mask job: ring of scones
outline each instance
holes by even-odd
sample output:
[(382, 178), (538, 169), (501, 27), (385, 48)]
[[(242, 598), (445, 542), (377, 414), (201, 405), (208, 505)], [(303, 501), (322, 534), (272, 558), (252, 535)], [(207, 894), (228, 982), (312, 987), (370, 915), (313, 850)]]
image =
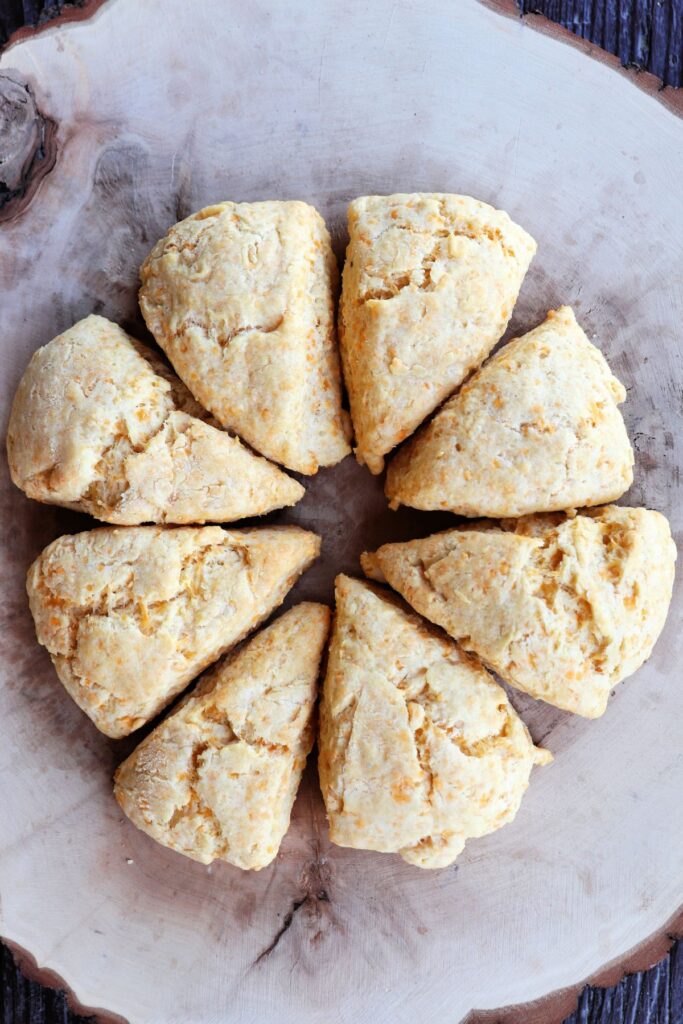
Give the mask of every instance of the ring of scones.
[(336, 611), (321, 705), (319, 773), (333, 841), (339, 845), (400, 854), (406, 861), (424, 868), (444, 867), (454, 861), (468, 838), (485, 835), (515, 818), (533, 766), (551, 760), (549, 753), (536, 747), (503, 691), (481, 665), (449, 639), (406, 609), (400, 600), (361, 581), (341, 575), (336, 580)]
[(419, 540), (385, 545), (372, 554), (362, 555), (363, 568), (370, 577), (386, 580), (418, 612), (444, 629), (467, 650), (475, 653), (511, 685), (560, 708), (591, 718), (604, 714), (612, 687), (637, 670), (649, 656), (666, 620), (673, 585), (676, 551), (666, 517), (648, 509), (607, 506), (577, 514), (546, 514), (495, 523), (473, 523)]
[(633, 454), (618, 404), (626, 399), (625, 389), (611, 373), (602, 353), (589, 342), (570, 309), (565, 307), (549, 314), (540, 326), (505, 346), (468, 380), (427, 426), (408, 442), (389, 465), (385, 490), (393, 508), (401, 504), (420, 509), (446, 509), (462, 515), (498, 518), (597, 505), (616, 500), (630, 487), (633, 479)]
[(208, 207), (177, 224), (156, 245), (141, 268), (140, 308), (150, 330), (191, 392), (227, 428), (236, 432), (261, 454), (291, 469), (308, 475), (342, 460), (349, 452), (349, 426), (341, 405), (341, 379), (335, 339), (334, 302), (338, 271), (327, 228), (318, 211), (301, 201), (250, 203), (223, 203)]
[(115, 797), (130, 820), (156, 841), (205, 864), (219, 858), (244, 869), (258, 870), (271, 863), (289, 826), (291, 809), (314, 737), (312, 721), (320, 663), (329, 628), (330, 611), (325, 605), (302, 603), (290, 610), (227, 657), (223, 664), (208, 674), (189, 695), (138, 747), (115, 772)]
[(301, 485), (266, 460), (252, 453), (237, 439), (205, 421), (206, 415), (186, 389), (150, 350), (127, 335), (121, 328), (100, 316), (89, 316), (35, 352), (20, 382), (11, 410), (7, 440), (9, 465), (13, 481), (31, 498), (91, 513), (99, 519), (113, 524), (225, 522), (262, 514), (297, 501), (305, 494)]
[(300, 575), (311, 565), (321, 550), (318, 536), (294, 526), (231, 530), (215, 526), (169, 528), (142, 526), (99, 529), (59, 538), (47, 547), (31, 566), (27, 580), (28, 596), (39, 642), (48, 649), (59, 678), (71, 696), (102, 732), (111, 737), (124, 737), (153, 718), (199, 673), (247, 635), (279, 605)]
[[(141, 268), (140, 306), (147, 325), (179, 376), (151, 351), (101, 316), (88, 316), (35, 353), (16, 391), (6, 443), (12, 480), (31, 498), (86, 512), (115, 525), (59, 538), (28, 569), (27, 590), (37, 635), (67, 692), (105, 735), (120, 739), (152, 720), (205, 669), (213, 666), (116, 771), (114, 793), (128, 818), (155, 841), (207, 865), (217, 858), (243, 869), (262, 869), (277, 856), (314, 736), (317, 679), (328, 648), (320, 712), (318, 768), (332, 842), (345, 847), (395, 853), (422, 869), (451, 865), (470, 838), (486, 835), (515, 818), (534, 766), (549, 762), (488, 670), (536, 698), (591, 719), (604, 713), (611, 689), (647, 659), (664, 625), (672, 593), (676, 551), (667, 520), (655, 511), (611, 505), (633, 482), (633, 454), (619, 407), (627, 393), (566, 306), (549, 313), (545, 321), (484, 362), (505, 331), (537, 243), (505, 213), (465, 195), (420, 193), (360, 197), (351, 203), (336, 348), (334, 311), (338, 274), (329, 234), (317, 210), (303, 202), (218, 203), (177, 223), (154, 247)], [(231, 522), (297, 503), (305, 490), (270, 460), (308, 475), (349, 455), (352, 419), (358, 460), (378, 475), (388, 454), (410, 437), (389, 463), (385, 489), (391, 504), (480, 518), (423, 539), (387, 544), (360, 559), (373, 583), (338, 575), (333, 629), (325, 605), (300, 603), (254, 635), (320, 553), (319, 537), (296, 526), (232, 529), (183, 523)], [(343, 410), (340, 358), (352, 417)]]
[(523, 280), (536, 248), (536, 242), (504, 212), (466, 196), (440, 194), (403, 194), (357, 198), (349, 205), (349, 242), (344, 270), (340, 315), (340, 346), (356, 441), (356, 457), (376, 475), (382, 471), (385, 455), (412, 433), (429, 414), (481, 363), (505, 332)]

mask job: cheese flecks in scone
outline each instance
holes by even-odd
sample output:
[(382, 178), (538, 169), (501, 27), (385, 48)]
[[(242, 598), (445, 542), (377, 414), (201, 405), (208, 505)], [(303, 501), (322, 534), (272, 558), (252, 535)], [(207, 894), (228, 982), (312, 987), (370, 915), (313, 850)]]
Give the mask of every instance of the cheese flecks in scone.
[(361, 559), (367, 575), (388, 581), (418, 612), (447, 631), (467, 649), (476, 653), (509, 684), (560, 708), (591, 718), (604, 713), (612, 687), (639, 668), (650, 654), (666, 620), (673, 585), (676, 550), (666, 518), (658, 512), (640, 508), (608, 506), (574, 515), (546, 514), (495, 523), (475, 523), (420, 540), (386, 545)]
[(602, 354), (589, 342), (570, 308), (564, 307), (550, 314), (540, 326), (508, 344), (475, 374), (445, 406), (393, 459), (387, 472), (386, 493), (394, 508), (402, 504), (421, 509), (446, 509), (465, 516), (504, 517), (590, 506), (615, 500), (627, 490), (633, 479), (633, 454), (618, 405), (627, 395), (621, 383), (613, 376)]
[(339, 275), (326, 226), (318, 211), (301, 201), (299, 202), (221, 203), (207, 208), (178, 223), (158, 242), (141, 268), (140, 305), (148, 327), (190, 390), (226, 427), (235, 431), (259, 452), (293, 470), (310, 475), (343, 459), (350, 452), (348, 418), (341, 406), (341, 378), (335, 341), (334, 300)]
[(464, 195), (418, 194), (361, 197), (349, 204), (349, 244), (344, 268), (339, 330), (343, 366), (355, 433), (357, 457), (375, 474), (382, 471), (384, 455), (407, 437), (482, 362), (505, 332), (525, 274), (536, 249), (536, 242), (504, 212)]
[(362, 581), (341, 575), (336, 580), (336, 609), (321, 708), (319, 747), (319, 773), (333, 841), (339, 845), (400, 854), (406, 861), (425, 868), (447, 866), (459, 855), (467, 839), (491, 832), (515, 818), (533, 765), (551, 760), (549, 753), (535, 747), (503, 691), (476, 659), (407, 609), (398, 599)]
[(320, 542), (317, 535), (292, 526), (227, 531), (217, 526), (168, 528), (144, 526), (100, 529), (59, 538), (44, 550), (28, 571), (27, 588), (39, 642), (48, 649), (58, 675), (70, 695), (101, 731), (112, 737), (125, 736), (151, 719), (202, 670), (242, 639), (276, 608), (296, 581), (319, 554)]
[(289, 825), (290, 813), (313, 738), (312, 723), (320, 661), (329, 629), (330, 609), (318, 604), (302, 603), (290, 610), (228, 657), (222, 665), (208, 673), (193, 692), (140, 745), (116, 771), (114, 790), (117, 800), (131, 821), (155, 840), (180, 853), (206, 864), (220, 858), (244, 869), (260, 870), (274, 859)]
[(117, 524), (226, 522), (257, 515), (297, 502), (305, 494), (301, 485), (266, 460), (250, 452), (240, 441), (205, 420), (210, 418), (160, 358), (104, 317), (88, 316), (35, 353), (19, 384), (12, 407), (7, 438), (9, 464), (13, 481), (31, 498), (87, 512), (104, 521)]

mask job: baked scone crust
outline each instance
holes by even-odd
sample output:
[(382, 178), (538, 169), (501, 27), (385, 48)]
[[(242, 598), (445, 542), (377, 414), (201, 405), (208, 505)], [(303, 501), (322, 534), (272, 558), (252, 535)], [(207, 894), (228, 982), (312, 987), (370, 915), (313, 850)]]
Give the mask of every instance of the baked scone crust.
[(151, 719), (177, 695), (195, 676), (242, 639), (271, 613), (320, 552), (319, 537), (293, 526), (224, 531), (220, 526), (167, 528), (144, 526), (100, 529), (62, 537), (50, 544), (30, 567), (27, 580), (29, 602), (39, 642), (47, 648), (63, 686), (102, 732), (112, 737), (125, 736)]
[(333, 841), (339, 845), (401, 854), (405, 860), (423, 868), (448, 866), (455, 859), (468, 838), (487, 834), (514, 818), (528, 783), (532, 765), (550, 760), (548, 752), (535, 748), (525, 727), (500, 688), (479, 662), (413, 613), (393, 595), (343, 575), (336, 580), (336, 608), (321, 708), (319, 747), (319, 773)]
[(349, 424), (341, 406), (341, 377), (335, 341), (334, 300), (339, 274), (327, 230), (321, 215), (306, 203), (269, 201), (256, 203), (222, 203), (208, 207), (175, 225), (154, 247), (141, 269), (140, 305), (149, 329), (193, 394), (228, 428), (235, 431), (259, 452), (295, 471), (312, 475), (322, 466), (334, 465), (349, 453)]
[(406, 438), (484, 359), (505, 331), (524, 277), (536, 249), (536, 242), (504, 212), (466, 196), (419, 193), (360, 197), (350, 204), (348, 218), (350, 239), (344, 268), (339, 327), (342, 361), (356, 439), (356, 455), (374, 474), (382, 471), (385, 454)]
[(257, 515), (297, 502), (305, 494), (301, 485), (266, 460), (250, 452), (240, 441), (206, 421), (208, 416), (183, 385), (155, 354), (104, 317), (89, 316), (35, 352), (20, 382), (13, 403), (7, 435), (8, 460), (13, 481), (32, 499), (88, 512), (103, 521), (116, 524), (226, 522)]
[(546, 514), (495, 523), (476, 523), (408, 543), (388, 544), (361, 559), (367, 575), (388, 581), (418, 612), (441, 627), (479, 657), (511, 685), (560, 708), (594, 719), (604, 713), (611, 689), (641, 666), (650, 654), (666, 620), (673, 585), (676, 549), (666, 517), (657, 512), (641, 508), (607, 506), (576, 515)]
[(385, 490), (393, 508), (403, 504), (425, 510), (445, 509), (466, 516), (506, 517), (598, 505), (618, 499), (631, 485), (633, 477), (633, 454), (618, 404), (626, 399), (625, 388), (612, 374), (601, 352), (589, 342), (568, 306), (549, 313), (544, 323), (507, 345), (467, 381), (427, 426), (417, 433), (389, 464)]
[(329, 629), (330, 611), (324, 605), (305, 603), (295, 606), (208, 673), (189, 696), (137, 748), (116, 771), (114, 791), (119, 804), (133, 823), (156, 841), (205, 865), (220, 858), (241, 868), (259, 870), (274, 860), (289, 825), (291, 810), (313, 739), (312, 723), (320, 661)]

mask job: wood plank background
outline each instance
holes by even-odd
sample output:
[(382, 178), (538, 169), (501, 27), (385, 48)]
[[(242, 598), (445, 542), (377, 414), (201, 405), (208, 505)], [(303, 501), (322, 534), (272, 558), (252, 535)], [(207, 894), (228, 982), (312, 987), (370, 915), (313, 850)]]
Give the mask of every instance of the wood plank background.
[[(650, 71), (666, 85), (683, 87), (683, 0), (518, 0), (521, 12), (528, 15), (541, 14), (619, 57), (624, 65)], [(675, 943), (668, 957), (649, 971), (627, 976), (611, 989), (598, 989), (587, 986), (581, 994), (576, 1011), (564, 1024), (683, 1024), (683, 943)], [(9, 949), (0, 943), (0, 1024), (87, 1024), (88, 1018), (78, 1017), (69, 1011), (64, 994), (26, 979), (17, 966)], [(40, 24), (70, 10), (86, 6), (89, 1), (0, 0), (0, 48), (19, 28)]]

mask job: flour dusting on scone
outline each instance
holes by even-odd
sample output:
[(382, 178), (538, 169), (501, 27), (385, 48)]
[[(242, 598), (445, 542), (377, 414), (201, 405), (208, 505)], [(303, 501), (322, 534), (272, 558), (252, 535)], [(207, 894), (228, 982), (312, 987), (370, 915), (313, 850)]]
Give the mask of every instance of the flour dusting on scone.
[(189, 389), (224, 426), (236, 432), (259, 452), (293, 470), (307, 474), (340, 461), (350, 452), (348, 418), (341, 405), (341, 379), (334, 326), (334, 304), (339, 272), (322, 216), (307, 203), (270, 201), (254, 203), (225, 202), (206, 208), (177, 224), (158, 242), (141, 268), (140, 307), (150, 330)]
[(486, 357), (505, 332), (523, 280), (536, 248), (536, 242), (504, 212), (467, 196), (421, 193), (360, 197), (349, 206), (349, 242), (344, 269), (339, 331), (345, 381), (349, 394), (358, 458), (374, 473), (382, 472), (384, 456), (408, 436)]
[(7, 435), (8, 458), (13, 481), (33, 499), (86, 512), (113, 524), (227, 522), (263, 514), (298, 501), (305, 494), (301, 485), (265, 459), (252, 453), (236, 438), (206, 421), (209, 417), (159, 357), (104, 317), (89, 316), (35, 352), (20, 382), (13, 403)]
[(641, 508), (607, 506), (575, 515), (547, 514), (500, 522), (478, 522), (418, 540), (386, 545), (362, 559), (364, 570), (375, 578), (381, 574), (414, 608), (476, 654), (510, 684), (557, 707), (594, 719), (604, 713), (611, 689), (641, 666), (650, 654), (666, 620), (673, 585), (676, 549), (666, 517), (657, 512)]
[(254, 629), (281, 603), (292, 586), (318, 555), (321, 546), (317, 535), (292, 526), (227, 531), (217, 526), (168, 528), (143, 526), (100, 529), (59, 538), (47, 547), (28, 570), (27, 588), (39, 642), (48, 649), (62, 684), (100, 730), (113, 738), (127, 735), (154, 717), (199, 673)]
[(321, 708), (319, 771), (333, 841), (339, 845), (400, 854), (407, 861), (423, 868), (445, 867), (456, 859), (468, 838), (482, 836), (511, 821), (519, 808), (533, 765), (550, 761), (549, 753), (534, 746), (528, 732), (501, 689), (479, 662), (459, 649), (457, 645), (407, 609), (397, 598), (368, 584), (342, 575), (336, 580), (336, 609)]
[(244, 869), (260, 870), (274, 859), (289, 825), (291, 810), (314, 735), (312, 722), (320, 663), (329, 628), (330, 610), (320, 604), (305, 603), (295, 606), (226, 659), (222, 665), (208, 673), (193, 692), (140, 745), (119, 768), (115, 777), (115, 797), (130, 820), (159, 843), (207, 865), (218, 858)]
[(589, 342), (568, 306), (550, 313), (540, 326), (505, 346), (465, 384), (389, 464), (385, 491), (394, 508), (401, 504), (424, 510), (441, 509), (468, 516), (505, 517), (598, 505), (618, 499), (631, 485), (633, 477), (633, 453), (618, 405), (627, 397), (624, 387), (612, 374), (601, 352)]

